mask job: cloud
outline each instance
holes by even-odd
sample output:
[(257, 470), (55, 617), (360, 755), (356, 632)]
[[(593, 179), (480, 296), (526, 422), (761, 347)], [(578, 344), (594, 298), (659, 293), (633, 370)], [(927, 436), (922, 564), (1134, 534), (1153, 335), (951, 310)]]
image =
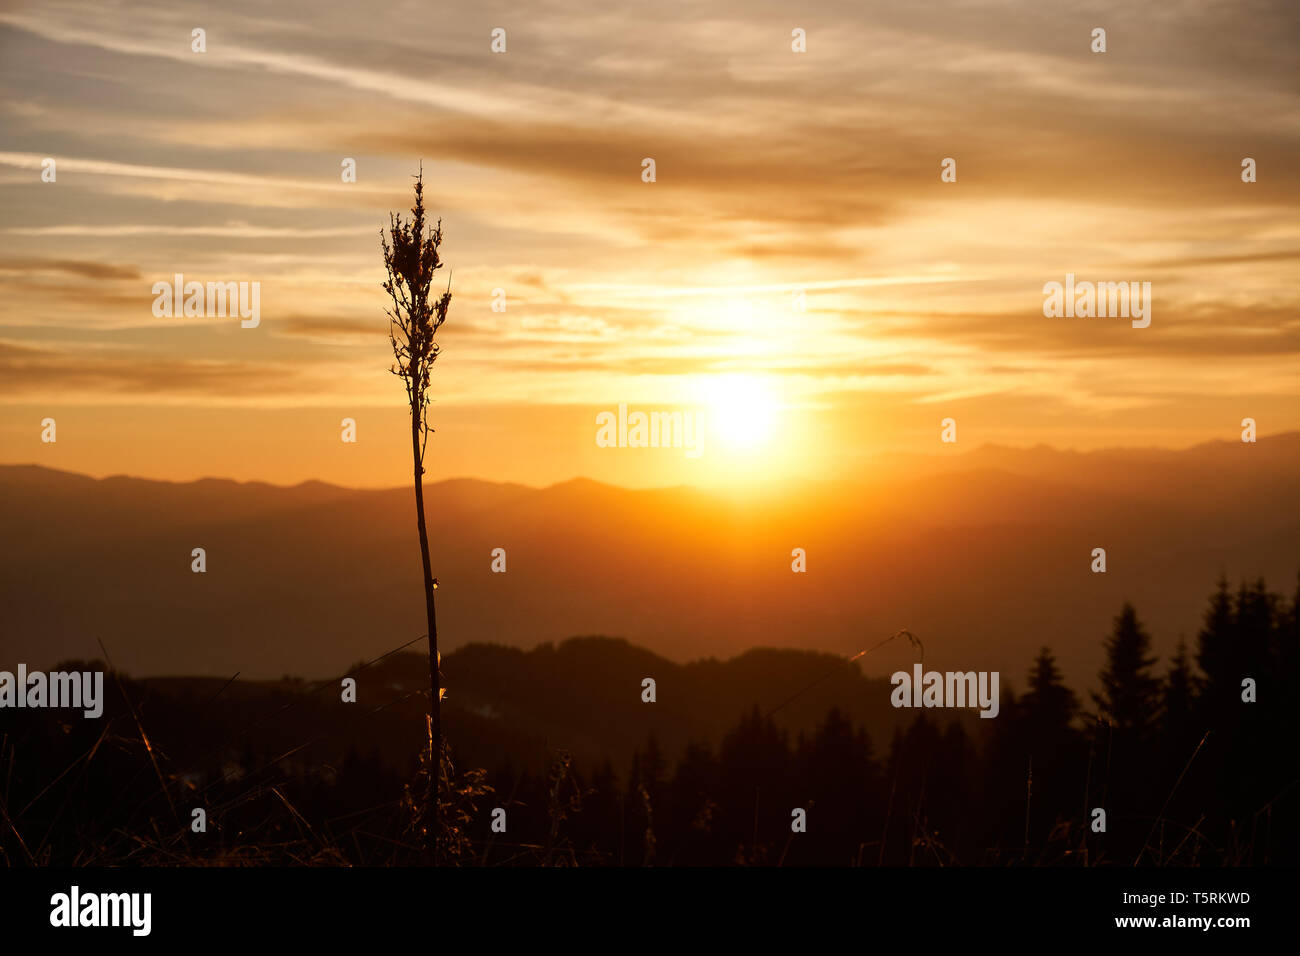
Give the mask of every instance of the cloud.
[(38, 259), (0, 259), (0, 271), (17, 272), (26, 274), (55, 272), (73, 275), (83, 278), (100, 280), (139, 279), (141, 275), (137, 267), (89, 261)]
[(275, 394), (288, 395), (304, 388), (310, 380), (287, 364), (193, 359), (161, 359), (74, 349), (43, 348), (0, 341), (0, 394), (30, 399), (35, 396), (66, 401), (73, 397), (105, 392), (117, 395), (149, 395), (166, 394), (195, 398)]
[(256, 226), (245, 223), (238, 224), (181, 226), (165, 224), (121, 224), (113, 225), (73, 224), (37, 227), (9, 227), (0, 231), (12, 235), (48, 238), (81, 237), (107, 238), (148, 237), (205, 237), (249, 239), (330, 238), (353, 236), (374, 236), (374, 230), (369, 227), (337, 227), (315, 228)]
[(349, 338), (353, 337), (375, 339), (386, 334), (388, 327), (388, 320), (381, 315), (370, 321), (339, 317), (332, 318), (296, 315), (291, 315), (277, 322), (277, 331), (287, 335), (326, 339)]
[[(1270, 388), (1297, 352), (1296, 301), (1288, 270), (1297, 252), (1300, 88), (1292, 49), (1300, 8), (1275, 0), (1252, 4), (1248, 16), (1216, 3), (1144, 6), (1101, 0), (1087, 14), (1002, 0), (957, 0), (864, 8), (852, 0), (819, 4), (804, 56), (789, 52), (790, 13), (778, 4), (723, 0), (708, 7), (672, 0), (637, 12), (552, 0), (509, 22), (509, 54), (490, 53), (483, 10), (463, 0), (433, 10), (382, 2), (367, 7), (289, 0), (274, 7), (234, 0), (204, 24), (199, 3), (110, 6), (54, 0), (40, 8), (0, 12), (6, 142), (0, 165), (6, 224), (0, 231), (0, 320), (15, 330), (49, 329), (37, 353), (5, 353), (5, 394), (47, 393), (66, 381), (88, 393), (174, 395), (203, 402), (233, 391), (292, 399), (372, 381), (385, 345), (375, 234), (390, 210), (409, 206), (409, 176), (423, 160), (431, 205), (446, 218), (456, 291), (441, 369), (462, 384), (461, 402), (581, 400), (624, 378), (668, 388), (666, 380), (744, 368), (778, 376), (783, 388), (841, 403), (865, 390), (903, 403), (996, 394), (1011, 417), (1041, 399), (1066, 409), (1119, 408), (1202, 387), (1234, 399), (1232, 377)], [(104, 285), (198, 271), (264, 278), (265, 337), (248, 340), (151, 325), (148, 286)], [(1040, 285), (1070, 270), (1116, 280), (1158, 279), (1153, 328), (1042, 318)], [(1093, 22), (1110, 29), (1111, 53), (1087, 52)], [(207, 54), (189, 52), (191, 26), (209, 27)], [(58, 185), (38, 181), (43, 157), (59, 157)], [(359, 183), (340, 183), (339, 160), (358, 157)], [(1260, 182), (1240, 183), (1240, 159), (1259, 160)], [(939, 182), (939, 160), (958, 159), (958, 183)], [(489, 312), (490, 290), (507, 289), (509, 311)], [(808, 312), (791, 315), (790, 292), (808, 292)], [(644, 156), (656, 158), (658, 181), (640, 182)]]
[[(190, 184), (202, 183), (241, 188), (253, 187), (278, 190), (295, 189), (318, 191), (325, 190), (338, 191), (338, 185), (332, 182), (264, 176), (214, 170), (143, 165), (75, 157), (58, 157), (59, 171), (95, 175), (177, 181)], [(0, 164), (28, 170), (39, 170), (44, 157), (38, 154), (26, 153), (0, 152)], [(357, 191), (368, 191), (364, 186)]]

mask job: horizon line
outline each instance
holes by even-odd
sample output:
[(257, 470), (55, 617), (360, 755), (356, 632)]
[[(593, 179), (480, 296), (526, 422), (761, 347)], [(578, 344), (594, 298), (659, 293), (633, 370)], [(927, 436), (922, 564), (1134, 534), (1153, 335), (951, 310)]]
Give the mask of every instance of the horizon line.
[[(872, 462), (888, 458), (914, 461), (919, 459), (952, 465), (982, 452), (1032, 452), (1095, 457), (1120, 453), (1136, 454), (1145, 453), (1176, 455), (1217, 446), (1238, 444), (1225, 438), (1211, 439), (1177, 447), (1150, 445), (1117, 445), (1091, 449), (1055, 446), (1040, 442), (1030, 445), (1010, 445), (987, 442), (956, 453), (883, 450), (870, 454)], [(191, 485), (206, 482), (220, 482), (243, 486), (257, 485), (289, 491), (314, 484), (344, 491), (371, 492), (401, 491), (406, 489), (406, 484), (364, 485), (346, 485), (317, 478), (310, 478), (289, 484), (254, 478), (244, 479), (209, 474), (183, 480), (120, 472), (97, 474), (46, 465), (33, 461), (0, 461), (0, 469), (36, 469), (101, 482), (122, 479), (177, 485)], [(581, 474), (539, 485), (467, 474), (456, 474), (436, 479), (432, 485), (460, 482), (470, 482), (535, 491), (545, 491), (577, 483), (583, 483), (633, 492), (650, 492), (683, 490), (709, 491), (718, 489), (710, 483), (680, 483), (642, 487), (617, 484)], [(859, 468), (855, 474), (826, 478), (786, 477), (774, 479), (767, 487), (807, 484), (851, 483), (861, 477)], [(1273, 439), (1300, 439), (1300, 428), (1267, 435)]]

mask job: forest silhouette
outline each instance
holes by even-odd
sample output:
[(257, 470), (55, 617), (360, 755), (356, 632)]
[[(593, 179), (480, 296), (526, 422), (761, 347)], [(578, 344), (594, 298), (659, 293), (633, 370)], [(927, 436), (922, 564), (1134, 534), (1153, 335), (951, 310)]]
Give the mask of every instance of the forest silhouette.
[[(1294, 864), (1300, 857), (1296, 806), (1300, 764), (1293, 704), (1300, 689), (1300, 589), (1289, 599), (1256, 580), (1233, 588), (1223, 579), (1210, 597), (1194, 645), (1159, 663), (1136, 608), (1122, 606), (1105, 641), (1105, 665), (1087, 697), (1065, 685), (1047, 646), (1021, 675), (1004, 675), (1000, 715), (983, 721), (967, 711), (889, 709), (887, 684), (842, 661), (827, 680), (799, 694), (833, 657), (792, 651), (758, 650), (729, 661), (708, 660), (662, 675), (659, 693), (665, 704), (640, 704), (633, 677), (662, 659), (618, 640), (585, 638), (528, 651), (474, 644), (443, 658), (452, 680), (444, 721), (452, 764), (442, 810), (442, 862), (469, 865), (1181, 866)], [(428, 664), (418, 653), (394, 653), (351, 669), (362, 691), (359, 705), (339, 705), (337, 678), (312, 685), (296, 677), (261, 683), (193, 678), (109, 679), (104, 719), (52, 721), (49, 713), (10, 709), (0, 713), (5, 813), (0, 850), (8, 864), (397, 865), (420, 862), (418, 772)], [(205, 808), (210, 830), (198, 839), (189, 827), (191, 807)], [(797, 695), (793, 705), (773, 712), (785, 696), (770, 693), (781, 684)], [(790, 831), (795, 808), (806, 811), (807, 832)], [(504, 809), (505, 833), (492, 832), (493, 810)], [(1254, 680), (1256, 701), (1243, 700), (1246, 678)], [(1094, 831), (1095, 810), (1105, 810), (1105, 832)], [(65, 662), (57, 670), (88, 669), (97, 663)], [(146, 736), (160, 767), (155, 775), (143, 741)]]

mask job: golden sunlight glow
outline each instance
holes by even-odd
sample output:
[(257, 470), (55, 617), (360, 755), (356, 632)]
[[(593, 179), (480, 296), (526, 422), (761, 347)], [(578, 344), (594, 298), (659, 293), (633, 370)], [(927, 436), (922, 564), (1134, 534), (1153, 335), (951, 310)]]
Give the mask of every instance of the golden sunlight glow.
[(710, 376), (702, 384), (703, 424), (711, 449), (721, 449), (734, 452), (753, 451), (768, 443), (772, 436), (776, 415), (777, 405), (770, 382), (757, 376), (744, 374)]

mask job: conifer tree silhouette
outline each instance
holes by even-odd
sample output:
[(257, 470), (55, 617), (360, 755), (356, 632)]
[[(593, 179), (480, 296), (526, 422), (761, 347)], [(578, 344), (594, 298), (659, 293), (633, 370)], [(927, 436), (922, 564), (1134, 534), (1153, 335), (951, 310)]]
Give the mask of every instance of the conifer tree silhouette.
[(1156, 659), (1150, 655), (1150, 639), (1131, 604), (1125, 603), (1114, 621), (1112, 632), (1106, 643), (1106, 665), (1099, 675), (1101, 693), (1092, 694), (1094, 702), (1103, 709), (1110, 723), (1119, 731), (1128, 733), (1137, 741), (1146, 740), (1155, 727), (1159, 703), (1160, 682), (1151, 671)]
[(1053, 654), (1048, 647), (1043, 646), (1033, 662), (1028, 679), (1028, 690), (1021, 701), (1024, 706), (1028, 724), (1039, 739), (1048, 740), (1065, 737), (1071, 732), (1071, 725), (1076, 714), (1078, 705), (1076, 695), (1064, 684)]
[(1199, 700), (1204, 718), (1212, 725), (1226, 711), (1231, 711), (1238, 683), (1236, 662), (1236, 623), (1227, 578), (1221, 576), (1204, 617), (1204, 625), (1198, 636), (1197, 663), (1203, 675)]
[(1193, 717), (1195, 710), (1195, 680), (1192, 672), (1185, 642), (1180, 641), (1163, 684), (1160, 718), (1161, 735), (1163, 739), (1162, 749), (1167, 752), (1184, 750), (1194, 731)]

